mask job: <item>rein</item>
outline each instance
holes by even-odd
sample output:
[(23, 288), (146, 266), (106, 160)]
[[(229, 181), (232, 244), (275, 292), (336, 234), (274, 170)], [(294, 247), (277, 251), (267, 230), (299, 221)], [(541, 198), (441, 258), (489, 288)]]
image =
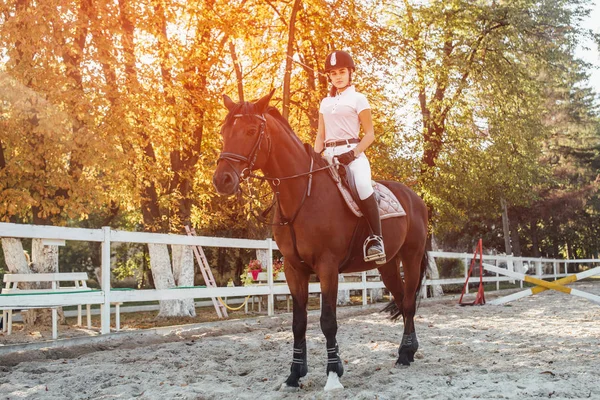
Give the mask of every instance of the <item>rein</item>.
[[(243, 180), (249, 183), (250, 178), (254, 178), (263, 181), (267, 181), (271, 183), (274, 194), (273, 201), (262, 213), (258, 214), (253, 213), (251, 208), (252, 215), (262, 224), (273, 226), (289, 226), (295, 253), (299, 260), (304, 263), (298, 252), (296, 244), (296, 237), (293, 223), (303, 206), (307, 197), (310, 197), (312, 185), (313, 174), (336, 166), (333, 164), (313, 170), (314, 163), (314, 159), (309, 153), (310, 163), (308, 172), (282, 177), (269, 177), (262, 175), (257, 175), (252, 172), (255, 163), (263, 140), (266, 136), (268, 143), (267, 161), (270, 159), (272, 144), (266, 129), (266, 119), (264, 115), (252, 114), (235, 114), (233, 118), (240, 118), (246, 116), (252, 116), (260, 119), (261, 123), (258, 137), (250, 153), (247, 157), (235, 153), (227, 152), (222, 152), (217, 160), (217, 164), (222, 160), (226, 161), (237, 176), (237, 173), (233, 167), (232, 162), (244, 162), (249, 165), (238, 175), (238, 179)], [(291, 218), (285, 217), (281, 207), (279, 186), (282, 181), (304, 177), (308, 176), (307, 188), (304, 192), (301, 202)], [(280, 221), (276, 223), (271, 223), (267, 221), (266, 216), (271, 210), (277, 204), (280, 217)], [(252, 196), (249, 184), (248, 197)]]
[[(269, 181), (273, 186), (273, 191), (275, 195), (272, 203), (260, 214), (253, 214), (256, 219), (262, 224), (274, 226), (280, 226), (291, 225), (295, 219), (303, 205), (307, 197), (310, 197), (312, 185), (312, 174), (330, 169), (336, 165), (333, 164), (313, 170), (314, 160), (312, 156), (308, 172), (282, 177), (269, 177), (262, 175), (257, 175), (252, 172), (255, 163), (263, 140), (267, 137), (268, 146), (267, 161), (270, 159), (272, 144), (266, 129), (266, 116), (257, 114), (235, 114), (233, 118), (241, 118), (247, 116), (255, 117), (261, 120), (258, 137), (247, 157), (236, 153), (226, 152), (222, 152), (217, 160), (217, 164), (224, 159), (230, 166), (239, 179), (248, 182), (252, 178), (262, 181)], [(284, 215), (279, 200), (280, 195), (279, 188), (281, 181), (304, 177), (308, 176), (308, 185), (300, 205), (291, 219), (287, 219)], [(265, 217), (271, 210), (277, 203), (281, 218), (281, 221), (277, 223), (269, 223)], [(244, 162), (248, 164), (248, 167), (244, 168), (239, 175), (233, 167), (232, 162)], [(250, 185), (247, 196), (252, 197)]]

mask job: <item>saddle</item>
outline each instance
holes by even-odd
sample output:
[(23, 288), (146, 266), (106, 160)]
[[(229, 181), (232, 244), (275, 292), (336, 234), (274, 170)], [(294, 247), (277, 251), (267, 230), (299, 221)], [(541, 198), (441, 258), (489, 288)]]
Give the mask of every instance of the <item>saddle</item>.
[[(329, 171), (348, 207), (358, 217), (362, 217), (363, 215), (358, 205), (360, 201), (351, 171), (349, 167), (342, 164), (336, 163), (339, 168), (330, 168)], [(381, 220), (389, 218), (405, 216), (406, 212), (392, 191), (384, 185), (376, 181), (372, 181), (372, 185), (375, 193), (375, 197), (379, 206), (380, 216)], [(333, 160), (328, 157), (324, 157), (329, 164), (334, 164)]]

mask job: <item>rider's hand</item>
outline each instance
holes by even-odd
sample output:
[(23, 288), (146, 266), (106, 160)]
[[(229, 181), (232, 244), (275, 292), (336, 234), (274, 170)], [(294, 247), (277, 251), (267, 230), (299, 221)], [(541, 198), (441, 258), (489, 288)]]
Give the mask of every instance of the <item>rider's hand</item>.
[(357, 158), (354, 151), (352, 150), (349, 151), (338, 156), (337, 157), (338, 160), (341, 164), (348, 165)]

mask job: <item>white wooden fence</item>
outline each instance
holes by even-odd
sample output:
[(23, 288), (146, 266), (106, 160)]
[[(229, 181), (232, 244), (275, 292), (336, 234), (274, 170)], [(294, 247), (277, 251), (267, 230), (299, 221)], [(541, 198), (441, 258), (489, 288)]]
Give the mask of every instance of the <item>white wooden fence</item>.
[[(105, 227), (101, 229), (89, 229), (0, 223), (0, 237), (31, 238), (96, 242), (101, 243), (102, 290), (85, 293), (32, 295), (24, 296), (8, 296), (0, 298), (0, 307), (24, 308), (51, 304), (64, 306), (86, 304), (103, 304), (101, 315), (101, 334), (110, 333), (110, 304), (192, 298), (197, 299), (207, 299), (213, 297), (241, 297), (251, 295), (265, 295), (268, 299), (268, 315), (274, 315), (274, 296), (290, 294), (288, 285), (274, 285), (272, 276), (272, 251), (278, 248), (272, 239), (260, 240), (237, 239), (118, 231)], [(210, 247), (261, 249), (268, 250), (269, 258), (267, 265), (268, 284), (261, 286), (204, 288), (182, 288), (159, 290), (136, 290), (126, 291), (110, 290), (111, 275), (110, 260), (112, 243), (151, 243), (173, 245), (196, 245)], [(568, 263), (598, 263), (600, 260), (560, 260), (536, 258), (520, 258), (509, 256), (484, 256), (484, 261), (492, 264), (504, 262), (510, 270), (521, 265), (534, 265), (537, 278), (557, 278), (565, 276)], [(367, 281), (365, 271), (360, 282), (343, 282), (339, 284), (339, 290), (363, 290), (363, 304), (366, 304), (366, 290), (384, 288), (383, 283), (378, 281)], [(430, 257), (460, 259), (465, 261), (465, 277), (473, 254), (465, 253), (430, 252)], [(425, 280), (424, 285), (464, 284), (465, 278)], [(513, 279), (505, 277), (486, 276), (482, 279), (486, 282), (496, 282), (498, 286), (501, 281), (508, 281)], [(320, 293), (320, 283), (310, 283), (309, 293)], [(479, 277), (471, 277), (470, 282), (478, 282)], [(551, 265), (552, 273), (543, 273)]]

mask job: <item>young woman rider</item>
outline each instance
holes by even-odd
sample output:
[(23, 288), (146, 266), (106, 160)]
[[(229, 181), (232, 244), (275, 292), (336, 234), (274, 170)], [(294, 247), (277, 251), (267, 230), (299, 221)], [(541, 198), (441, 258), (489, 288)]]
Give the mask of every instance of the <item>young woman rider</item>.
[[(364, 95), (357, 92), (352, 83), (352, 74), (355, 70), (355, 64), (350, 54), (344, 51), (335, 51), (327, 56), (325, 63), (325, 71), (332, 85), (329, 96), (321, 100), (318, 129), (314, 146), (314, 150), (319, 153), (323, 152), (326, 157), (337, 157), (339, 162), (348, 166), (352, 171), (359, 196), (361, 201), (359, 207), (366, 218), (371, 230), (371, 235), (366, 241), (365, 261), (374, 261), (378, 264), (386, 263), (386, 256), (384, 251), (378, 206), (371, 183), (371, 173), (370, 164), (364, 153), (375, 139), (370, 107), (368, 101)], [(358, 139), (361, 125), (364, 132), (362, 139)]]

